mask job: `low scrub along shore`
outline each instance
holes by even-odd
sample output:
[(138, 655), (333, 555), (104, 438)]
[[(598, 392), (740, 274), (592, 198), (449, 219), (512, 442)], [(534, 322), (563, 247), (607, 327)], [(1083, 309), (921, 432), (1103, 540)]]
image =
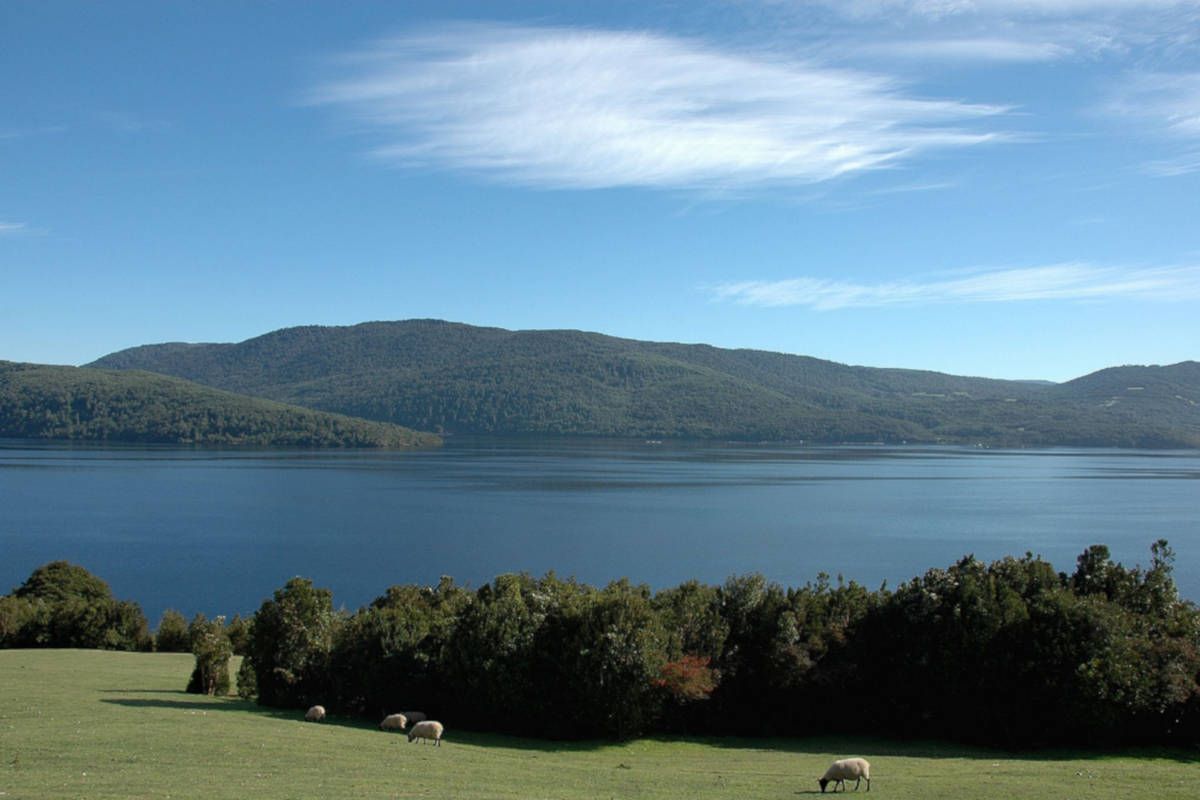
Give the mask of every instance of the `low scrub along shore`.
[(265, 709), (241, 700), (184, 693), (194, 659), (189, 654), (62, 650), (0, 650), (0, 797), (150, 798), (174, 797), (237, 798), (353, 797), (532, 798), (775, 798), (817, 793), (817, 779), (834, 758), (860, 754), (872, 760), (873, 791), (891, 798), (1007, 798), (1040, 793), (1077, 798), (1194, 798), (1198, 755), (1194, 750), (1138, 749), (1109, 752), (1044, 751), (1032, 756), (962, 746), (856, 738), (752, 739), (653, 738), (622, 743), (548, 742), (449, 729), (441, 749), (406, 743), (403, 735), (379, 732), (370, 721), (332, 716), (320, 724), (303, 723), (303, 711)]

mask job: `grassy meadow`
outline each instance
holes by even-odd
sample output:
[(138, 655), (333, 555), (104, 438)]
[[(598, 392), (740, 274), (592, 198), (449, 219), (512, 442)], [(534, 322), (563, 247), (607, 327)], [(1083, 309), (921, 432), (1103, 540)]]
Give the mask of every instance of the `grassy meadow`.
[(331, 718), (321, 724), (302, 723), (302, 712), (264, 710), (236, 699), (187, 695), (183, 691), (193, 663), (191, 655), (67, 650), (0, 650), (0, 798), (327, 798), (350, 797), (405, 798), (689, 798), (788, 798), (819, 793), (816, 780), (833, 758), (861, 754), (873, 762), (872, 796), (899, 798), (1005, 798), (1040, 795), (1062, 798), (1194, 798), (1200, 794), (1200, 751), (1136, 751), (1111, 754), (1053, 752), (1024, 755), (951, 745), (852, 739), (647, 739), (621, 744), (547, 742), (457, 731), (449, 719), (443, 748), (408, 743), (403, 735), (380, 732), (364, 720)]

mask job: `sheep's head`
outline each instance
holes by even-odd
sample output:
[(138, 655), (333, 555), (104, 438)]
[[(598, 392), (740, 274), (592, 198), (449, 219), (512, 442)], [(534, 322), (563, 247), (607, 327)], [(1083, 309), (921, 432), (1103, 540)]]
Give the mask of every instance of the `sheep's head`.
[(818, 781), (822, 793), (825, 793), (827, 784), (829, 783), (829, 780), (825, 778), (820, 778)]

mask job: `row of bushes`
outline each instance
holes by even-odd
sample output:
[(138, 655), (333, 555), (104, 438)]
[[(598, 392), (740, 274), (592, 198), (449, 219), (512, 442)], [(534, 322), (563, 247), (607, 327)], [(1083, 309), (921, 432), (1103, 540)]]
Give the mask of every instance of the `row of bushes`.
[(287, 582), (255, 614), (238, 690), (265, 705), (301, 708), (319, 702), (335, 712), (378, 717), (400, 708), (419, 707), (460, 727), (556, 738), (625, 737), (650, 732), (797, 735), (834, 732), (940, 737), (1005, 746), (1190, 742), (1200, 738), (1200, 610), (1177, 596), (1172, 574), (1173, 556), (1165, 540), (1153, 545), (1151, 567), (1129, 569), (1112, 561), (1103, 545), (1086, 549), (1069, 576), (1032, 554), (986, 564), (970, 556), (945, 569), (934, 569), (890, 592), (821, 577), (815, 584), (787, 589), (754, 575), (731, 578), (719, 587), (692, 582), (658, 592), (620, 580), (600, 589), (553, 576), (504, 575), (474, 592), (443, 579), (436, 587), (396, 586), (354, 614), (334, 611), (332, 594), (299, 577)]
[(600, 589), (554, 576), (503, 575), (473, 592), (444, 577), (437, 586), (394, 586), (355, 614), (334, 610), (332, 594), (299, 577), (288, 582), (248, 620), (192, 619), (168, 610), (153, 637), (138, 606), (113, 599), (107, 584), (81, 568), (60, 561), (46, 565), (0, 602), (0, 647), (54, 646), (194, 652), (197, 660), (188, 691), (227, 694), (231, 653), (244, 653), (237, 690), (267, 706), (302, 708), (319, 702), (334, 712), (379, 718), (399, 708), (419, 707), (459, 727), (555, 738), (627, 737), (653, 731), (705, 734), (798, 735), (832, 732), (949, 738), (1010, 747), (1058, 744), (1191, 743), (1200, 740), (1200, 608), (1178, 597), (1172, 577), (1173, 553), (1159, 540), (1147, 569), (1114, 563), (1103, 545), (1086, 549), (1070, 575), (1031, 555), (984, 564), (971, 556), (887, 591), (825, 577), (799, 588), (785, 588), (756, 575), (733, 577), (717, 587), (693, 581), (657, 592), (621, 580)]
[[(0, 648), (77, 648), (131, 651), (193, 652), (195, 643), (210, 632), (212, 621), (198, 613), (190, 623), (177, 610), (166, 609), (153, 634), (138, 603), (115, 599), (107, 583), (84, 568), (65, 561), (54, 561), (37, 568), (28, 579), (8, 595), (0, 596)], [(220, 617), (221, 635), (228, 639), (233, 653), (244, 654), (249, 638), (249, 620), (236, 616), (227, 623)]]

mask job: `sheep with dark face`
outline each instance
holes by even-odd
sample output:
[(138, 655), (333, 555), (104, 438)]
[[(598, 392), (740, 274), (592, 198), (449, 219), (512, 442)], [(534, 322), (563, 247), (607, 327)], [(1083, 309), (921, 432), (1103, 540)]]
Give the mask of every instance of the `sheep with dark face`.
[(441, 722), (433, 721), (422, 721), (413, 726), (408, 735), (408, 740), (410, 743), (416, 739), (429, 740), (434, 742), (435, 746), (439, 746), (443, 735), (444, 727)]
[(822, 794), (826, 791), (827, 784), (834, 781), (834, 792), (839, 784), (845, 792), (845, 780), (856, 780), (855, 791), (859, 789), (860, 782), (865, 779), (867, 783), (867, 791), (870, 791), (870, 764), (866, 759), (860, 758), (838, 759), (827, 769), (823, 777), (818, 780)]
[(305, 715), (305, 720), (312, 722), (320, 722), (326, 717), (326, 711), (324, 707), (320, 705), (314, 705), (308, 709)]

